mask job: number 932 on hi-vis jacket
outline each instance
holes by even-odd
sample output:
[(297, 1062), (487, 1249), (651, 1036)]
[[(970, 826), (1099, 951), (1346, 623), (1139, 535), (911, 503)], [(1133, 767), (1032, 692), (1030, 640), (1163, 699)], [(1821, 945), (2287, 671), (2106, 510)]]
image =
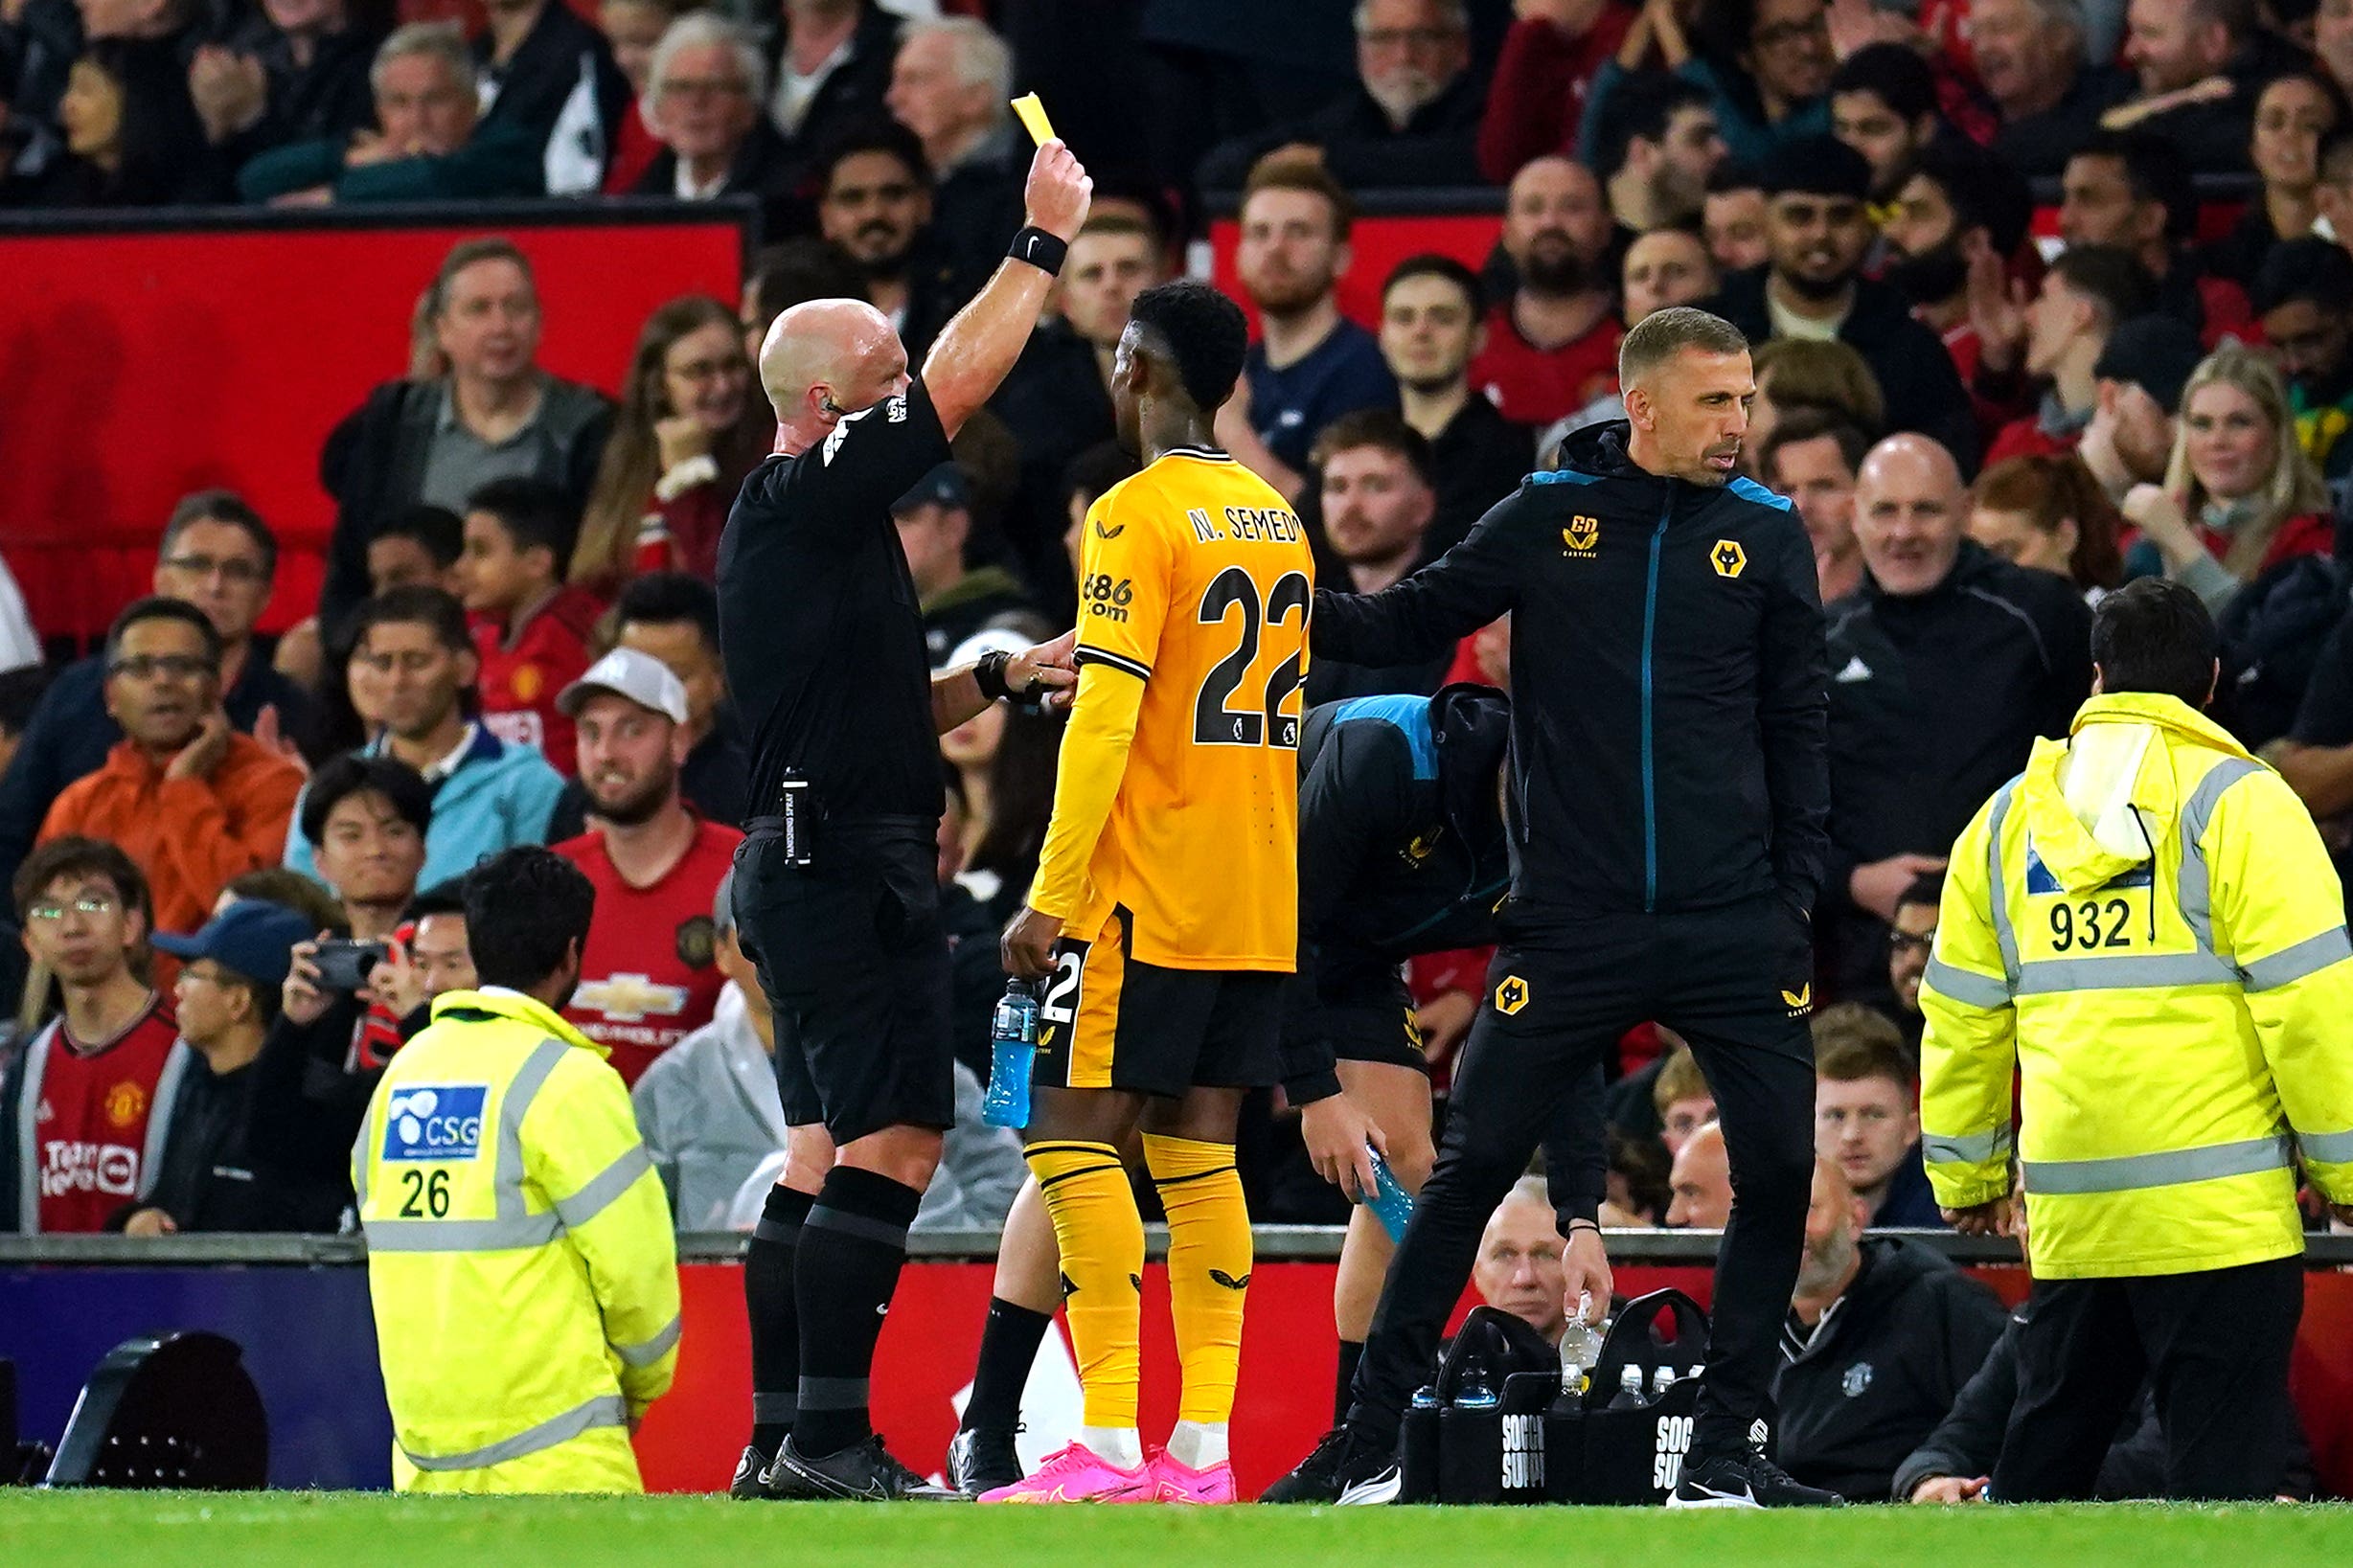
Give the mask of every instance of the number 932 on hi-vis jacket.
[(628, 1093), (598, 1047), (537, 999), (489, 987), (436, 998), (431, 1024), (398, 1054), (376, 1089), (354, 1153), (354, 1182), (367, 1247), (375, 1323), (395, 1433), (394, 1480), (400, 1489), (440, 1491), (638, 1491), (642, 1484), (628, 1439), (629, 1425), (672, 1384), (681, 1312), (672, 1223), (661, 1182), (640, 1139)]
[[(1932, 957), (1924, 983), (1922, 1142), (1937, 1200), (1953, 1209), (2004, 1196), (2014, 1145), (2023, 1166), (2034, 1275), (2047, 1279), (2134, 1277), (2220, 1269), (2298, 1255), (2304, 1243), (2294, 1201), (2296, 1161), (2333, 1203), (2353, 1202), (2353, 966), (2340, 885), (2308, 813), (2284, 782), (2213, 723), (2171, 695), (2119, 693), (2094, 697), (2078, 715), (2068, 742), (2039, 740), (2024, 773), (1992, 797), (1953, 848)], [(2023, 1080), (2016, 1129), (2012, 1118), (2013, 1067)]]

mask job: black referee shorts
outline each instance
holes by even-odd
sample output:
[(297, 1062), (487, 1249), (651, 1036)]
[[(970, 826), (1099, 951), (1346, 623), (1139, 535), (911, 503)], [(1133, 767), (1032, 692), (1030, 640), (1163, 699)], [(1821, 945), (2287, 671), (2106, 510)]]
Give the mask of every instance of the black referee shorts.
[(830, 826), (811, 866), (787, 865), (780, 833), (754, 830), (737, 850), (734, 898), (740, 943), (756, 966), (775, 1015), (777, 1084), (788, 1125), (823, 1125), (837, 1147), (896, 1125), (947, 1128), (955, 1122), (949, 955), (938, 903), (936, 839), (928, 833), (849, 834)]

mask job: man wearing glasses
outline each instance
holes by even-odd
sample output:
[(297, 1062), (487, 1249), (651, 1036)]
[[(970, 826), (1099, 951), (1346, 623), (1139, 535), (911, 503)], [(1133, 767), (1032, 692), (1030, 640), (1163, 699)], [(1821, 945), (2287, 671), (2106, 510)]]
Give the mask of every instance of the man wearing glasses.
[[(311, 735), (313, 704), (302, 688), (274, 670), (254, 638), (255, 626), (270, 600), (277, 552), (276, 538), (262, 518), (240, 498), (227, 490), (205, 490), (183, 498), (165, 526), (151, 584), (154, 594), (192, 603), (203, 612), (219, 637), (218, 701), (231, 728), (284, 752)], [(103, 767), (123, 732), (105, 703), (105, 659), (94, 655), (59, 671), (27, 722), (17, 755), (0, 781), (0, 882), (11, 877), (29, 851), (52, 805), (69, 784)]]
[(60, 793), (41, 825), (41, 841), (76, 835), (115, 842), (140, 865), (151, 885), (155, 917), (167, 927), (187, 931), (203, 923), (223, 886), (235, 875), (278, 862), (303, 779), (302, 769), (262, 741), (233, 730), (220, 699), (222, 638), (205, 611), (181, 600), (157, 596), (137, 601), (117, 617), (104, 648), (104, 709), (125, 734), (98, 767)]
[(115, 845), (73, 837), (51, 842), (30, 855), (15, 880), (13, 907), (29, 956), (57, 979), (62, 1010), (10, 1064), (0, 1082), (0, 1229), (29, 1234), (89, 1233), (104, 1229), (110, 1215), (148, 1190), (156, 1156), (192, 1053), (178, 1041), (173, 1014), (146, 980), (152, 918), (148, 887), (137, 867)]

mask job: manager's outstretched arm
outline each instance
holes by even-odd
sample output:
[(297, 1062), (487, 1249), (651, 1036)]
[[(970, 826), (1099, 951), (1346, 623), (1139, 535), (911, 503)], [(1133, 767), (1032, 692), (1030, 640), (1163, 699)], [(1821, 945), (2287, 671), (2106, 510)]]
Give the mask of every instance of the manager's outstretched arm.
[[(926, 357), (921, 375), (945, 432), (951, 438), (993, 395), (1015, 363), (1033, 330), (1060, 264), (1061, 250), (1026, 236), (979, 293), (945, 327)], [(1077, 159), (1059, 139), (1039, 147), (1025, 186), (1026, 224), (1067, 245), (1085, 219), (1091, 197), (1091, 182)], [(1020, 253), (1029, 248), (1055, 252), (1026, 260)]]

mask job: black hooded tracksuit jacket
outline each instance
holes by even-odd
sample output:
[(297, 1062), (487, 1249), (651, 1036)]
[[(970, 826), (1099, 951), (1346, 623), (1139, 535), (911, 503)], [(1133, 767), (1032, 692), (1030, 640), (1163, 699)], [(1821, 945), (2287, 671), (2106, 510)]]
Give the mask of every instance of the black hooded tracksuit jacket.
[(1555, 470), (1532, 475), (1441, 559), (1377, 596), (1316, 595), (1311, 632), (1315, 655), (1375, 665), (1430, 656), (1512, 611), (1512, 916), (1528, 928), (1596, 912), (1677, 913), (1718, 909), (1772, 893), (1810, 911), (1828, 858), (1827, 675), (1821, 611), (1811, 545), (1789, 501), (1744, 478), (1714, 488), (1646, 473), (1626, 456), (1627, 424), (1620, 420), (1573, 433)]

